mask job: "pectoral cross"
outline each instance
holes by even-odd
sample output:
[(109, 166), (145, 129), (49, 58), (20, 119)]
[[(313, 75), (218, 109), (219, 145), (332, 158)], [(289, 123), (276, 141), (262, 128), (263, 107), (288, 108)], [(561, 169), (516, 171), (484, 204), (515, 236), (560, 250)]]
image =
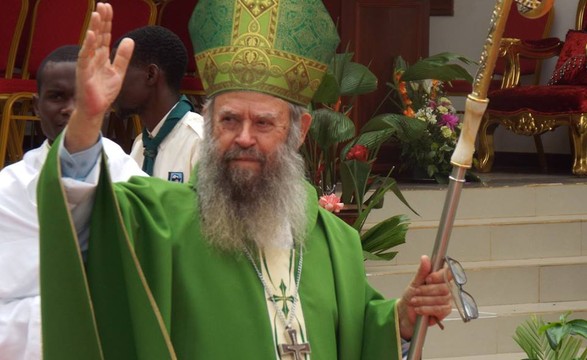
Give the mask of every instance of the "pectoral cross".
[(294, 360), (303, 360), (304, 354), (310, 354), (311, 352), (310, 343), (305, 343), (297, 344), (297, 337), (296, 330), (290, 327), (287, 327), (286, 330), (291, 340), (291, 344), (279, 344), (278, 347), (280, 357), (283, 357), (285, 355), (293, 354)]

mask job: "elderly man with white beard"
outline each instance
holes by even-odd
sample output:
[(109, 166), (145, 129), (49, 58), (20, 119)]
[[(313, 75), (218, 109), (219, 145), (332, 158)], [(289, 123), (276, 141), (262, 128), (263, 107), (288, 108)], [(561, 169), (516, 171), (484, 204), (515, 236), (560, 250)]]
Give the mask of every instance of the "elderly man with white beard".
[[(320, 0), (284, 0), (269, 2), (233, 0), (202, 0), (196, 8), (189, 24), (201, 76), (209, 99), (204, 109), (205, 133), (202, 156), (189, 184), (175, 184), (152, 178), (132, 178), (126, 183), (110, 183), (101, 153), (100, 131), (102, 118), (119, 91), (134, 46), (131, 39), (122, 40), (111, 63), (108, 55), (113, 12), (109, 4), (98, 3), (81, 51), (77, 69), (77, 105), (63, 137), (50, 155), (38, 185), (41, 228), (41, 287), (44, 359), (55, 359), (401, 359), (402, 343), (411, 340), (417, 315), (428, 315), (432, 326), (450, 313), (450, 294), (442, 270), (432, 273), (430, 261), (425, 255), (414, 278), (400, 298), (386, 300), (366, 283), (359, 235), (338, 218), (318, 207), (316, 193), (304, 179), (304, 164), (298, 152), (312, 120), (306, 107), (320, 82), (338, 42), (334, 25)], [(88, 249), (78, 247), (86, 241), (77, 237), (68, 212), (68, 193), (76, 186), (74, 181), (62, 182), (61, 177), (76, 178), (89, 192), (75, 206), (91, 208)]]

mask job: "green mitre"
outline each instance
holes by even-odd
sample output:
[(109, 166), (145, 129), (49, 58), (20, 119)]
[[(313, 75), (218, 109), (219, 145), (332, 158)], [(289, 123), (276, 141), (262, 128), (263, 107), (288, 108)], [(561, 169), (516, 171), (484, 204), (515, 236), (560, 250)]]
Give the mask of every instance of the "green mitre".
[(210, 96), (223, 91), (236, 90), (253, 90), (273, 95), (294, 103), (308, 105), (319, 86), (322, 79), (334, 54), (339, 41), (335, 26), (329, 14), (320, 0), (203, 0), (198, 3), (189, 22), (189, 31), (194, 46), (196, 63), (207, 95)]

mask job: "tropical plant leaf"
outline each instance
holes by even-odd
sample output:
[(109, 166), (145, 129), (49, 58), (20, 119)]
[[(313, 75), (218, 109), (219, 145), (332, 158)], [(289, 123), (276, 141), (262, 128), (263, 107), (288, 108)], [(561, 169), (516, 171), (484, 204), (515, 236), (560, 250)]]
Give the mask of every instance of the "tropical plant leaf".
[(519, 325), (516, 329), (513, 338), (514, 340), (526, 354), (529, 360), (533, 360), (544, 359), (544, 344), (546, 341), (545, 337), (541, 336), (539, 333), (539, 327), (544, 323), (534, 315), (530, 319)]
[(343, 159), (349, 151), (352, 146), (359, 145), (363, 145), (369, 150), (369, 154), (378, 149), (384, 142), (388, 140), (393, 132), (391, 129), (381, 130), (362, 133), (351, 142), (347, 143), (342, 149), (340, 155)]
[(546, 330), (545, 335), (552, 350), (558, 350), (562, 344), (562, 340), (570, 335), (570, 328), (566, 324), (560, 325), (562, 326), (551, 327)]
[[(513, 338), (527, 355), (529, 360), (546, 360), (577, 359), (577, 355), (582, 347), (582, 342), (579, 338), (571, 336), (571, 331), (565, 331), (563, 327), (570, 327), (566, 321), (566, 314), (561, 316), (561, 321), (545, 324), (543, 320), (535, 315), (532, 315), (531, 318), (516, 328)], [(587, 351), (581, 355), (581, 359), (587, 358)]]
[(401, 80), (404, 81), (413, 81), (429, 79), (435, 79), (443, 81), (448, 81), (460, 79), (472, 82), (473, 78), (465, 68), (458, 64), (448, 64), (451, 62), (460, 62), (464, 64), (474, 64), (475, 62), (467, 58), (457, 54), (448, 52), (444, 52), (420, 60), (406, 68), (402, 75)]
[(360, 207), (363, 202), (363, 196), (365, 193), (371, 169), (371, 163), (355, 160), (346, 160), (341, 161), (340, 172), (342, 187), (341, 201), (344, 203), (350, 203), (352, 198), (355, 197), (355, 203)]
[(577, 319), (569, 321), (568, 322), (567, 324), (571, 327), (571, 333), (574, 335), (578, 335), (586, 339), (587, 339), (587, 320), (581, 319)]
[(368, 252), (369, 251), (363, 251), (363, 254), (364, 260), (384, 261), (388, 261), (393, 259), (397, 254), (397, 252), (388, 252), (376, 254)]
[[(396, 181), (393, 179), (388, 177), (383, 181), (385, 181), (385, 185), (380, 188), (386, 189), (385, 192), (390, 191), (392, 191), (401, 202), (406, 206), (415, 214), (419, 216), (418, 212), (409, 204), (401, 192), (401, 191), (398, 186)], [(369, 198), (368, 202), (375, 201), (377, 200)]]
[(343, 76), (340, 83), (340, 96), (355, 96), (369, 93), (377, 89), (378, 79), (367, 67), (361, 64), (353, 62), (350, 62), (345, 65), (343, 72)]
[(355, 53), (346, 51), (344, 52), (335, 54), (331, 63), (328, 71), (333, 75), (336, 80), (338, 84), (341, 84), (344, 76), (344, 70), (347, 64), (351, 62)]
[(361, 238), (363, 249), (375, 254), (380, 255), (387, 251), (391, 248), (401, 244), (405, 243), (405, 236), (408, 230), (409, 220), (405, 215), (396, 215), (378, 223), (362, 235)]
[(417, 119), (398, 114), (389, 113), (385, 114), (381, 114), (376, 116), (361, 127), (361, 133), (379, 130), (389, 129), (393, 130), (393, 136), (408, 140), (414, 140), (422, 137), (425, 133), (427, 127), (425, 122)]
[(353, 122), (344, 114), (327, 109), (319, 109), (312, 112), (313, 120), (309, 131), (311, 136), (322, 150), (322, 151), (326, 151), (329, 147), (338, 143), (350, 140), (355, 135), (355, 127)]
[(468, 65), (476, 64), (478, 63), (464, 56), (460, 55), (456, 53), (448, 52), (443, 52), (428, 57), (426, 58), (427, 62), (441, 64), (439, 65), (445, 64), (449, 62), (456, 61), (461, 62)]
[(326, 73), (323, 78), (321, 83), (319, 87), (315, 93), (312, 101), (315, 103), (329, 104), (333, 104), (337, 102), (340, 96), (340, 88), (339, 84), (334, 76), (330, 73)]
[(472, 77), (466, 69), (456, 64), (438, 65), (425, 62), (417, 63), (409, 67), (403, 74), (401, 78), (402, 81), (414, 81), (419, 80), (434, 79), (442, 81), (465, 80), (469, 82), (473, 81)]

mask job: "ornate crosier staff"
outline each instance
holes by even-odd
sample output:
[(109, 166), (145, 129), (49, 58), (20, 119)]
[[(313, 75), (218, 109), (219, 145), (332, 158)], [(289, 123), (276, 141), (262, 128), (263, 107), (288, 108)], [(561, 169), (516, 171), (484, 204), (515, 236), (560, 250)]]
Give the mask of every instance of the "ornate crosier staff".
[[(498, 53), (502, 36), (510, 9), (514, 0), (497, 0), (492, 15), (489, 33), (482, 52), (477, 73), (473, 85), (473, 92), (467, 96), (462, 130), (458, 142), (451, 158), (453, 169), (450, 176), (448, 189), (431, 258), (432, 264), (432, 272), (439, 270), (443, 265), (458, 204), (467, 169), (471, 168), (473, 155), (475, 148), (475, 141), (481, 119), (488, 103), (487, 94)], [(420, 360), (429, 320), (427, 316), (418, 316), (408, 355), (408, 360)], [(551, 9), (554, 0), (515, 0), (522, 15), (529, 18), (536, 18), (542, 16)]]

